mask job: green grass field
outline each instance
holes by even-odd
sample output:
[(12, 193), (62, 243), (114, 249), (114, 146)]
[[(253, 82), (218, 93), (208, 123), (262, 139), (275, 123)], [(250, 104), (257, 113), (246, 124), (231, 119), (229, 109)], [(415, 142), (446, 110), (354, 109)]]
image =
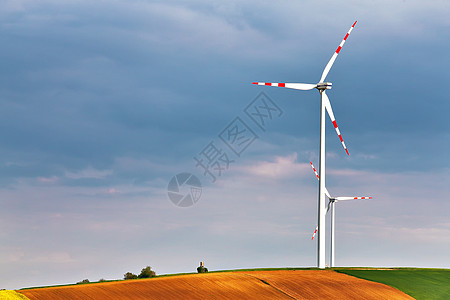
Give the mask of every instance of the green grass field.
[(379, 270), (375, 269), (343, 268), (336, 268), (335, 271), (361, 278), (385, 284), (398, 289), (418, 300), (425, 299), (450, 299), (450, 269), (426, 269), (406, 268), (384, 269)]

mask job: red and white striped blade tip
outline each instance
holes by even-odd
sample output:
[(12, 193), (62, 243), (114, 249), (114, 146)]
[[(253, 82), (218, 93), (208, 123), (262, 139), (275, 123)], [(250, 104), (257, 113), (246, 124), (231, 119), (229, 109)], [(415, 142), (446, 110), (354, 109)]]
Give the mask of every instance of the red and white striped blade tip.
[[(318, 175), (317, 171), (314, 166), (312, 162), (310, 160), (310, 164), (312, 168), (312, 169), (316, 176), (318, 180), (320, 180), (319, 173)], [(329, 199), (333, 199), (332, 198), (326, 187), (325, 186), (325, 190), (324, 191), (326, 195)]]
[(316, 84), (298, 83), (283, 83), (263, 82), (252, 82), (252, 84), (258, 85), (269, 86), (280, 87), (293, 89), (300, 90), (309, 90), (313, 89), (317, 86)]
[(310, 160), (310, 164), (317, 178), (318, 179), (319, 179), (319, 175), (316, 170), (312, 162)]
[(317, 226), (314, 232), (311, 240), (313, 240), (318, 230), (318, 228)]
[(345, 42), (352, 31), (357, 22), (358, 21), (355, 21), (338, 47), (335, 52), (332, 56), (330, 60), (326, 66), (322, 74), (321, 78), (319, 82), (321, 83), (324, 82), (324, 81), (336, 59)]
[(349, 154), (348, 150), (345, 144), (339, 129), (337, 125), (331, 105), (331, 104), (327, 95), (324, 90), (324, 92), (322, 92), (322, 96), (325, 102), (325, 107), (332, 122), (338, 136), (341, 142), (341, 143), (347, 154), (348, 156)]
[(350, 196), (352, 197), (338, 197), (334, 198), (338, 201), (351, 200), (369, 200), (374, 198), (370, 196), (358, 197)]

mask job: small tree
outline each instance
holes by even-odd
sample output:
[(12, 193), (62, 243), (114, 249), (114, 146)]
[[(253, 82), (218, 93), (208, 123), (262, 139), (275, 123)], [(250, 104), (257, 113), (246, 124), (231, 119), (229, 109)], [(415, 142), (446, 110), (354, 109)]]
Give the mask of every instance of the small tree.
[(138, 277), (138, 276), (130, 272), (128, 272), (124, 274), (124, 280), (135, 279), (139, 278)]
[(76, 283), (78, 284), (85, 284), (91, 282), (87, 279), (85, 279), (79, 282)]
[(138, 276), (138, 278), (146, 278), (155, 277), (156, 275), (154, 271), (152, 271), (150, 266), (146, 266), (148, 267), (143, 268), (141, 272)]

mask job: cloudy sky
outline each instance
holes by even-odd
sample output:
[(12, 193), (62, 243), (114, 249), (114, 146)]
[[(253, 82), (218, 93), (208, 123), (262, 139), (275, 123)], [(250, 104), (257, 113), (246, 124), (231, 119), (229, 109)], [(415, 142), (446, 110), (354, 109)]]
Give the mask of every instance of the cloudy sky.
[[(120, 279), (128, 271), (136, 273), (149, 264), (158, 274), (193, 272), (202, 260), (210, 270), (258, 267), (316, 267), (316, 243), (310, 240), (317, 221), (317, 181), (309, 166), (310, 159), (318, 168), (320, 97), (316, 90), (307, 92), (251, 85), (253, 81), (317, 83), (324, 67), (354, 21), (359, 20), (327, 78), (334, 86), (328, 93), (350, 157), (342, 148), (331, 123), (327, 118), (327, 188), (335, 196), (357, 195), (374, 197), (373, 201), (338, 202), (336, 216), (336, 265), (341, 266), (391, 266), (450, 267), (450, 203), (450, 127), (447, 121), (450, 98), (445, 89), (449, 82), (450, 2), (435, 0), (432, 5), (417, 0), (362, 2), (306, 1), (123, 1), (13, 1), (1, 1), (0, 7), (0, 288), (14, 289), (42, 285), (72, 283), (85, 279)], [(203, 187), (200, 199), (190, 207), (175, 206), (168, 197), (168, 186), (173, 176), (187, 172), (197, 177)], [(214, 155), (207, 173), (196, 160), (206, 163)], [(255, 105), (265, 117), (255, 115)], [(179, 194), (190, 192), (185, 184)]]

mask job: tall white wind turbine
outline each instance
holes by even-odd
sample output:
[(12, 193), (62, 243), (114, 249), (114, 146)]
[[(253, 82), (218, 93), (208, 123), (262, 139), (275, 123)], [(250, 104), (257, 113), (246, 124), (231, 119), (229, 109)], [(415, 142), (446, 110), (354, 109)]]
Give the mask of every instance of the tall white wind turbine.
[[(326, 213), (331, 209), (331, 230), (330, 235), (331, 239), (330, 244), (330, 267), (335, 267), (335, 203), (339, 201), (356, 200), (369, 200), (374, 197), (369, 196), (359, 197), (361, 196), (354, 197), (350, 197), (346, 196), (342, 197), (332, 197), (328, 191), (325, 186), (325, 193), (329, 200), (327, 207)], [(310, 163), (312, 168), (318, 180), (320, 181), (320, 177), (311, 161)], [(317, 231), (317, 226), (312, 237), (313, 240)]]
[(349, 156), (349, 153), (342, 138), (335, 119), (329, 99), (325, 91), (332, 88), (332, 83), (326, 82), (324, 81), (344, 44), (357, 22), (355, 21), (333, 55), (323, 71), (320, 81), (316, 84), (294, 83), (281, 83), (259, 82), (253, 82), (253, 84), (269, 86), (273, 86), (301, 90), (310, 90), (316, 88), (319, 92), (321, 96), (321, 107), (320, 130), (320, 150), (319, 169), (320, 177), (319, 181), (318, 212), (319, 235), (318, 242), (318, 251), (317, 262), (318, 268), (325, 268), (325, 197), (325, 110), (327, 111), (343, 146)]

